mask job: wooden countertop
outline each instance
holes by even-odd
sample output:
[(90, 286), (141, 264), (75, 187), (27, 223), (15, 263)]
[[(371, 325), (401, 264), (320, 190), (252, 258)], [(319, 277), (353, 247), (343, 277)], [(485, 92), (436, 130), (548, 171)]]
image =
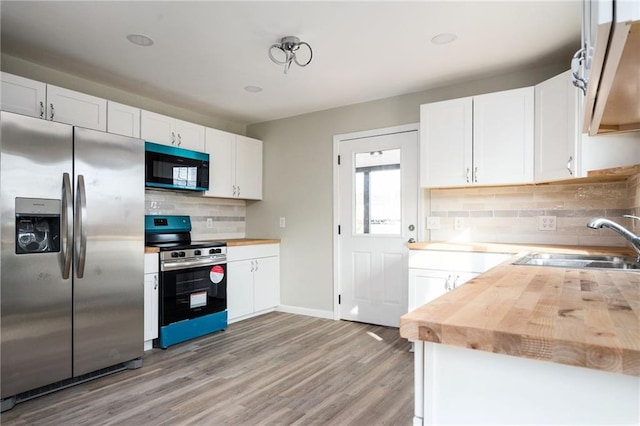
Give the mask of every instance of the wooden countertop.
[(227, 243), (227, 246), (243, 246), (247, 245), (266, 244), (278, 244), (282, 241), (279, 239), (262, 239), (245, 238), (241, 239), (234, 239), (218, 240), (223, 241)]
[(509, 253), (514, 254), (528, 252), (570, 253), (591, 254), (616, 254), (628, 256), (634, 256), (634, 252), (631, 248), (621, 247), (583, 246), (559, 245), (534, 244), (498, 243), (468, 242), (454, 242), (435, 241), (431, 242), (423, 242), (409, 243), (407, 247), (411, 250), (461, 251), (476, 252)]
[[(215, 241), (226, 242), (228, 247), (239, 246), (253, 245), (260, 244), (278, 244), (282, 241), (279, 239), (261, 239), (245, 238), (240, 239), (220, 239)], [(159, 249), (156, 247), (151, 247), (145, 246), (145, 253), (158, 253)]]
[(401, 317), (400, 335), (405, 338), (447, 344), (485, 351), (541, 360), (636, 376), (640, 376), (640, 273), (633, 272), (558, 268), (511, 264), (518, 256), (514, 257), (439, 298)]

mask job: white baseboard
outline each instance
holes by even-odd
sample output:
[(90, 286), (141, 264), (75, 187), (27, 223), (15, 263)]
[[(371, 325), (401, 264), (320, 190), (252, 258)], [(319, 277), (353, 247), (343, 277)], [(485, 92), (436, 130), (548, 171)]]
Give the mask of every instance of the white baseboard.
[(333, 311), (329, 311), (313, 309), (299, 307), (286, 305), (281, 305), (276, 308), (276, 311), (281, 312), (303, 315), (321, 318), (330, 319), (334, 319), (334, 315)]

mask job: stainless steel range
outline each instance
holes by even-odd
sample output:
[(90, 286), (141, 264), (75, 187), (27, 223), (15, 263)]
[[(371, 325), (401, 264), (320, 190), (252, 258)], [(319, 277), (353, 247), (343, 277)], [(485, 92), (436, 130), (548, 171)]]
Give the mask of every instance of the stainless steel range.
[(159, 248), (160, 291), (159, 298), (159, 337), (155, 346), (163, 348), (227, 328), (226, 266), (226, 242), (191, 242), (191, 224), (189, 216), (145, 216), (145, 245)]

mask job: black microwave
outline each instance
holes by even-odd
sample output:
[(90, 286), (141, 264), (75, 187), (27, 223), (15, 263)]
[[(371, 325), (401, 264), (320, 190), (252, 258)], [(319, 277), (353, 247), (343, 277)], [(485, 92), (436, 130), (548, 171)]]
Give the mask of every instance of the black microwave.
[(209, 189), (209, 154), (176, 147), (149, 142), (145, 142), (145, 187), (180, 190), (205, 191)]

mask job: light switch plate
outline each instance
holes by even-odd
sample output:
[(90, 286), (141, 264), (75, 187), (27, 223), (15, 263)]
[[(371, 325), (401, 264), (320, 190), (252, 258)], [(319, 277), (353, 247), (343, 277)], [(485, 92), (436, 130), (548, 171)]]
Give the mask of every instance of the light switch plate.
[(279, 220), (279, 227), (281, 228), (285, 228), (286, 226), (286, 221), (285, 217), (280, 217)]

